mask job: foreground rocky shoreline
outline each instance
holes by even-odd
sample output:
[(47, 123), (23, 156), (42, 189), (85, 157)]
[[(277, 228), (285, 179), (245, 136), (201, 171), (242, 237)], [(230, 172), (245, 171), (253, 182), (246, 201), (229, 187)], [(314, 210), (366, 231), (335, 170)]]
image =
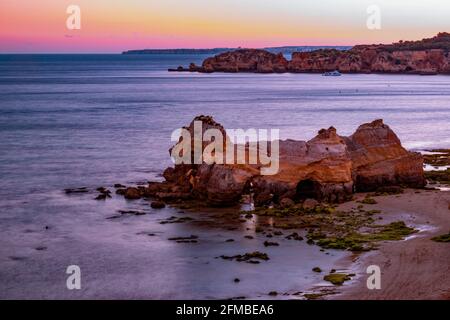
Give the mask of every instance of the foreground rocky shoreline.
[[(273, 206), (285, 208), (319, 202), (338, 203), (351, 199), (354, 192), (394, 192), (401, 187), (422, 188), (426, 185), (423, 168), (423, 157), (418, 153), (410, 152), (403, 148), (397, 136), (382, 120), (376, 120), (358, 127), (354, 134), (348, 137), (339, 136), (333, 127), (320, 130), (316, 137), (307, 142), (291, 140), (279, 141), (279, 171), (273, 175), (261, 175), (262, 164), (208, 164), (204, 162), (200, 164), (178, 164), (164, 171), (165, 182), (151, 182), (148, 186), (121, 188), (117, 191), (128, 199), (137, 199), (143, 197), (151, 197), (163, 202), (177, 202), (202, 201), (211, 206), (232, 206), (240, 202), (244, 196), (249, 196), (256, 207)], [(204, 130), (213, 128), (225, 133), (224, 128), (210, 116), (197, 116), (186, 129), (193, 134), (195, 122), (202, 122)], [(238, 145), (232, 145), (227, 147), (237, 149)], [(225, 155), (227, 146), (223, 145), (223, 151)], [(248, 158), (249, 148), (247, 143), (246, 150)]]
[[(135, 186), (113, 185), (117, 195), (126, 199), (133, 209), (119, 209), (117, 214), (105, 218), (112, 222), (146, 219), (145, 215), (152, 213), (158, 218), (160, 232), (143, 231), (136, 234), (157, 241), (163, 234), (161, 227), (179, 231), (166, 236), (167, 240), (180, 246), (206, 246), (211, 242), (209, 257), (216, 264), (243, 264), (249, 268), (285, 265), (279, 258), (291, 256), (293, 245), (301, 251), (310, 245), (326, 257), (339, 252), (350, 251), (352, 255), (347, 255), (331, 267), (323, 260), (314, 260), (309, 272), (322, 281), (308, 290), (269, 290), (256, 296), (283, 299), (292, 298), (297, 299), (419, 298), (445, 299), (450, 297), (449, 284), (450, 278), (446, 275), (450, 221), (450, 193), (433, 188), (446, 184), (446, 170), (439, 170), (450, 161), (450, 151), (445, 149), (431, 150), (421, 155), (404, 149), (393, 131), (381, 120), (360, 126), (352, 137), (340, 137), (334, 128), (319, 131), (318, 136), (307, 142), (290, 140), (287, 146), (300, 152), (290, 152), (286, 149), (280, 153), (280, 177), (240, 175), (248, 171), (254, 173), (257, 166), (207, 164), (191, 165), (179, 164), (163, 173), (167, 181)], [(335, 177), (344, 177), (342, 168), (349, 169), (349, 193), (341, 197), (322, 197), (322, 190), (333, 190), (329, 185), (324, 189), (321, 186), (336, 167), (339, 172)], [(378, 265), (383, 269), (382, 291), (368, 291), (365, 286), (367, 265)], [(258, 182), (253, 184), (255, 177), (261, 181), (271, 180), (261, 185), (279, 186), (274, 189), (284, 191), (276, 194), (259, 193)], [(96, 188), (98, 201), (117, 197), (107, 187)], [(430, 286), (423, 290), (414, 285), (413, 276), (416, 269), (424, 274), (419, 283), (429, 282)], [(314, 177), (317, 184), (307, 184), (313, 189), (298, 188), (299, 179), (304, 179), (304, 174)], [(205, 127), (224, 129), (210, 117), (200, 116), (193, 120), (205, 122)], [(67, 194), (92, 194), (88, 188), (66, 189)], [(248, 280), (247, 276), (236, 276), (227, 280), (238, 286)], [(398, 284), (397, 277), (411, 283), (405, 291)], [(229, 202), (230, 198), (227, 187), (236, 192), (238, 200)], [(425, 164), (435, 166), (435, 171), (423, 172), (424, 158)], [(290, 178), (294, 193), (282, 188)], [(208, 191), (219, 198), (211, 202), (208, 197)], [(219, 170), (218, 178), (211, 179), (213, 170)], [(242, 295), (231, 299), (245, 299), (250, 297)], [(175, 213), (168, 217), (165, 210)], [(252, 179), (250, 184), (241, 177)], [(219, 181), (219, 186), (208, 186)], [(196, 189), (199, 182), (203, 189)], [(193, 129), (191, 123), (186, 129)]]
[(430, 75), (439, 74), (450, 74), (450, 34), (443, 32), (432, 38), (415, 41), (402, 41), (392, 44), (359, 45), (347, 50), (326, 49), (309, 52), (294, 52), (289, 62), (281, 53), (275, 54), (262, 49), (240, 49), (219, 54), (213, 57), (205, 59), (200, 67), (192, 63), (188, 68), (181, 66), (175, 69), (169, 69), (169, 71), (184, 71), (208, 73), (215, 72), (242, 72), (265, 73), (322, 73), (337, 70), (343, 73), (397, 73)]

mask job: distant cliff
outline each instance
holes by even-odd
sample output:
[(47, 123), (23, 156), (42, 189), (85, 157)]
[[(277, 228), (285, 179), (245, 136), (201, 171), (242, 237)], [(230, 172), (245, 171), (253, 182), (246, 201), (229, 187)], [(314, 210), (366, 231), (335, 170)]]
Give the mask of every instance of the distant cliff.
[(122, 54), (216, 54), (226, 52), (232, 50), (236, 50), (233, 48), (214, 48), (210, 49), (150, 49), (130, 50), (122, 52)]
[[(231, 51), (235, 50), (239, 50), (242, 48), (212, 48), (210, 49), (150, 49), (130, 50), (122, 52), (122, 54), (183, 54), (217, 54)], [(262, 49), (272, 53), (279, 53), (290, 54), (294, 52), (303, 52), (314, 51), (320, 49), (331, 49), (346, 50), (351, 48), (347, 46), (282, 46), (280, 47), (269, 47)]]
[(200, 67), (192, 63), (188, 68), (179, 67), (170, 71), (217, 72), (244, 72), (267, 73), (279, 73), (290, 72), (294, 73), (311, 72), (323, 72), (337, 70), (344, 73), (401, 73), (424, 74), (450, 74), (450, 33), (440, 33), (435, 37), (418, 41), (401, 41), (397, 43), (390, 44), (358, 45), (348, 50), (326, 49), (321, 49), (308, 52), (294, 52), (290, 61), (285, 58), (282, 53), (273, 53), (263, 49), (242, 49), (221, 53), (213, 57), (205, 59)]

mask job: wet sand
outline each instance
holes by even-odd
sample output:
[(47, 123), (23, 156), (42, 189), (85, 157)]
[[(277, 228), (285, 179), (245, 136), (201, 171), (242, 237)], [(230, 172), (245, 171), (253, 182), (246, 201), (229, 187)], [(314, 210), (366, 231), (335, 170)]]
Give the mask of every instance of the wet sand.
[[(382, 243), (378, 250), (353, 257), (352, 262), (348, 258), (341, 260), (339, 264), (346, 265), (350, 264), (352, 269), (358, 274), (357, 278), (347, 285), (342, 286), (340, 294), (329, 296), (330, 299), (450, 299), (450, 243), (440, 243), (430, 240), (432, 237), (448, 233), (450, 229), (450, 192), (420, 190), (420, 194), (414, 190), (406, 190), (404, 194), (396, 196), (390, 196), (376, 197), (377, 204), (370, 206), (383, 211), (380, 215), (385, 222), (404, 220), (407, 225), (412, 226), (421, 231), (402, 241), (391, 241)], [(366, 285), (367, 278), (366, 269), (370, 265), (378, 265), (381, 269), (381, 290), (369, 290)], [(343, 209), (350, 207), (355, 204), (352, 202), (341, 205)]]

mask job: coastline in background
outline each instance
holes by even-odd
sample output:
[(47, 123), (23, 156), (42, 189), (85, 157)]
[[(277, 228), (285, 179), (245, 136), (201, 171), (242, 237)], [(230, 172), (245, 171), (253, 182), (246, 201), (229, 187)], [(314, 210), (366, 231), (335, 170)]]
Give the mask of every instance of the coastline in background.
[[(128, 50), (121, 53), (124, 54), (210, 54), (218, 54), (239, 49), (242, 48), (222, 48), (200, 49), (180, 48), (178, 49), (148, 49)], [(294, 52), (307, 52), (324, 49), (348, 50), (352, 46), (282, 46), (280, 47), (270, 47), (260, 48), (262, 49), (275, 54), (280, 53), (287, 54), (291, 54)]]

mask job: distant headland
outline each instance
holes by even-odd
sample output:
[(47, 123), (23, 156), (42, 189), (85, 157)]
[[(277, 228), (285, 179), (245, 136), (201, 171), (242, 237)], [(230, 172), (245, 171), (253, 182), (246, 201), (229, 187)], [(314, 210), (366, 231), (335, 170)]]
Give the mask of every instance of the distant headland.
[[(243, 48), (214, 48), (206, 49), (184, 48), (179, 48), (175, 49), (150, 49), (128, 50), (121, 53), (126, 55), (135, 54), (218, 54), (231, 51), (242, 49)], [(277, 54), (277, 53), (290, 54), (294, 52), (307, 52), (322, 49), (348, 50), (352, 47), (349, 46), (282, 46), (280, 47), (270, 47), (262, 48), (261, 50)]]
[(200, 67), (192, 63), (186, 68), (182, 66), (168, 71), (184, 71), (210, 73), (215, 72), (242, 72), (265, 73), (320, 73), (337, 70), (343, 73), (394, 73), (432, 75), (437, 74), (450, 74), (450, 33), (442, 32), (433, 37), (416, 41), (401, 41), (391, 44), (358, 45), (351, 48), (345, 48), (340, 50), (336, 48), (322, 48), (315, 50), (293, 51), (291, 61), (285, 58), (282, 51), (275, 52), (265, 49), (238, 49), (220, 53), (204, 60)]

